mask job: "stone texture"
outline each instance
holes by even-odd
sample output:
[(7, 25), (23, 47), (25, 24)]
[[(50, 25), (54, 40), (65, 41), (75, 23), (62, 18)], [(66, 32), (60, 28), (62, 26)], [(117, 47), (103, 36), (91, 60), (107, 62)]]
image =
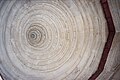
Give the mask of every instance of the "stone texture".
[(120, 0), (108, 0), (109, 5), (112, 15), (115, 27), (116, 31), (116, 32), (120, 32), (120, 21), (119, 23), (120, 19)]
[(120, 80), (120, 27), (119, 23), (120, 25), (119, 19), (120, 21), (120, 16), (119, 18), (120, 14), (119, 16), (120, 10), (120, 0), (108, 0), (108, 2), (112, 16), (115, 27), (116, 32), (113, 40), (111, 49), (110, 50), (106, 64), (103, 71), (97, 79), (100, 80)]
[[(98, 68), (103, 51), (109, 32), (106, 20), (99, 0), (10, 0), (1, 0), (0, 3), (0, 56), (0, 72), (2, 76), (5, 80), (88, 80), (91, 75), (95, 73)], [(97, 79), (99, 80), (114, 79), (119, 79), (118, 75), (119, 73), (119, 50), (120, 47), (119, 42), (120, 38), (119, 31), (119, 22), (116, 23), (116, 19), (120, 20), (116, 17), (119, 16), (115, 14), (114, 9), (116, 9), (119, 13), (119, 8), (114, 8), (112, 2), (114, 0), (109, 0), (110, 9), (111, 11), (115, 26), (117, 32), (114, 38), (110, 52), (108, 56), (107, 62), (103, 71)], [(120, 5), (116, 2), (114, 6), (117, 4), (117, 7)]]

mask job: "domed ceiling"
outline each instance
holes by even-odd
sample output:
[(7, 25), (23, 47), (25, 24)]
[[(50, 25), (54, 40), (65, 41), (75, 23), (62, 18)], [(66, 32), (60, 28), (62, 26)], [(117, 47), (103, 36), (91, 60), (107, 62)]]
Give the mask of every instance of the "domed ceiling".
[[(106, 20), (104, 7), (101, 6), (100, 0), (2, 0), (0, 3), (0, 72), (4, 80), (82, 80), (95, 79), (94, 75), (98, 68), (101, 64), (102, 58), (107, 59), (103, 57), (104, 53), (105, 45), (109, 45), (108, 41), (110, 35), (111, 36), (109, 27), (108, 26), (109, 21)], [(112, 42), (114, 34), (111, 39)], [(102, 65), (105, 65), (104, 61)]]

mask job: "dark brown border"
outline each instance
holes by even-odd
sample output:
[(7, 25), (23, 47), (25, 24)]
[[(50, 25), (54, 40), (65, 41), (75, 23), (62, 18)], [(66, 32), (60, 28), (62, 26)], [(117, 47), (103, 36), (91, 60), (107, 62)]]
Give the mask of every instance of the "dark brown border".
[[(112, 44), (115, 33), (115, 28), (111, 14), (109, 7), (108, 2), (107, 0), (100, 0), (101, 6), (102, 4), (103, 11), (105, 15), (106, 21), (107, 19), (108, 30), (109, 32), (106, 44), (105, 45), (102, 55), (98, 68), (96, 71), (88, 80), (94, 80), (100, 75), (104, 68), (108, 55)], [(1, 78), (4, 80), (3, 76), (0, 74)]]
[(115, 28), (112, 17), (109, 7), (108, 2), (108, 0), (100, 0), (101, 5), (106, 19), (109, 33), (108, 35), (107, 42), (105, 44), (101, 59), (97, 70), (96, 71), (88, 80), (95, 80), (101, 73), (104, 69), (105, 64), (109, 53), (110, 49), (112, 45), (113, 40), (115, 33)]

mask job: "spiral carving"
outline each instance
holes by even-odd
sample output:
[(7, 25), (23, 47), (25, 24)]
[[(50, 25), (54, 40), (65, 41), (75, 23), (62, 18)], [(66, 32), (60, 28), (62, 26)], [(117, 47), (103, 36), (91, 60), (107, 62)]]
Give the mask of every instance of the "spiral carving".
[(97, 3), (98, 9), (94, 4), (94, 2), (87, 0), (32, 0), (16, 0), (9, 1), (11, 0), (6, 1), (4, 0), (0, 2), (0, 56), (1, 54), (0, 59), (1, 63), (0, 64), (1, 74), (7, 76), (7, 79), (12, 80), (20, 79), (21, 80), (59, 80), (64, 79), (71, 80), (76, 79), (83, 78), (87, 79), (97, 68), (107, 36), (106, 33), (106, 26), (104, 16), (103, 16), (101, 7), (98, 1), (95, 2), (96, 5)]

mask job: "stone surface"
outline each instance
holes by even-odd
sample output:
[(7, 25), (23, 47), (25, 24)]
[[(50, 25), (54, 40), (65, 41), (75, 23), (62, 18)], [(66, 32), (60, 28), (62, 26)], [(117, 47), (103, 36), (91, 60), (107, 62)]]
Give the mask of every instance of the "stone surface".
[[(5, 80), (86, 80), (96, 71), (100, 61), (103, 50), (104, 47), (107, 40), (108, 32), (108, 28), (100, 2), (100, 0), (10, 0), (1, 0), (0, 3), (0, 56), (0, 72), (2, 76)], [(119, 49), (117, 49), (116, 53), (116, 55), (119, 51)], [(118, 65), (117, 63), (113, 65)], [(116, 34), (116, 36), (120, 36), (118, 35)], [(115, 39), (114, 42), (116, 42)], [(113, 77), (116, 78), (116, 76)]]
[(116, 32), (120, 32), (120, 21), (119, 23), (120, 19), (120, 0), (108, 0), (109, 5), (112, 15), (115, 27), (116, 31)]
[(108, 0), (109, 5), (113, 20), (115, 27), (116, 32), (114, 37), (111, 49), (109, 53), (107, 61), (103, 71), (97, 79), (100, 80), (120, 80), (120, 21), (119, 23), (120, 19), (120, 0)]

